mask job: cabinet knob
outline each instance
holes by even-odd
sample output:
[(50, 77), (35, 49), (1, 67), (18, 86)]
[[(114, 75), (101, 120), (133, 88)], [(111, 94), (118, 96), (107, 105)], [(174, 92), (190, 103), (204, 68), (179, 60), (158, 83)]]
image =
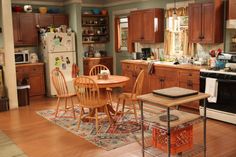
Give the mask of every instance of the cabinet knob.
[(189, 76), (192, 76), (192, 73), (189, 73)]

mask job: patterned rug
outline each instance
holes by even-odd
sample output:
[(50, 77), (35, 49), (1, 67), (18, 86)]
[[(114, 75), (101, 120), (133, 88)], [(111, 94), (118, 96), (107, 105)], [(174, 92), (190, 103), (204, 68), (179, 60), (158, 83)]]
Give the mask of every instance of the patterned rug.
[[(135, 142), (140, 142), (141, 138), (141, 128), (140, 124), (135, 121), (134, 116), (133, 114), (127, 114), (123, 117), (119, 116), (115, 117), (114, 118), (116, 122), (114, 125), (109, 125), (109, 122), (102, 122), (102, 124), (100, 128), (99, 134), (96, 134), (95, 122), (81, 122), (80, 128), (78, 130), (78, 124), (77, 126), (78, 119), (73, 119), (71, 113), (71, 112), (64, 113), (62, 112), (59, 113), (59, 116), (69, 117), (71, 118), (56, 118), (54, 117), (55, 113), (55, 109), (47, 109), (49, 110), (36, 111), (38, 112), (36, 113), (45, 118), (51, 122), (65, 129), (74, 134), (83, 138), (97, 146), (102, 148), (106, 150), (110, 150)], [(150, 137), (151, 137), (151, 125), (150, 127), (148, 123), (145, 123), (145, 136)], [(79, 113), (79, 109), (76, 109), (76, 117), (78, 117)], [(145, 116), (153, 116), (149, 113), (146, 113)]]

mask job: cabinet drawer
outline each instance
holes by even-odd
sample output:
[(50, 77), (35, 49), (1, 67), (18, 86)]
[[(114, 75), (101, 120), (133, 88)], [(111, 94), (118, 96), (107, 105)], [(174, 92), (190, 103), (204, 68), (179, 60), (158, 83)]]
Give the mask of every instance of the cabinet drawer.
[(43, 73), (43, 66), (33, 66), (29, 68), (29, 73), (32, 74), (36, 74)]
[(122, 65), (122, 70), (134, 71), (135, 67), (134, 64), (124, 63)]
[(147, 65), (136, 65), (135, 67), (135, 71), (138, 72), (140, 72), (142, 70), (147, 70)]
[(176, 69), (168, 68), (164, 68), (156, 67), (154, 68), (154, 72), (158, 77), (165, 78), (166, 78), (170, 80), (177, 80), (179, 76), (178, 74), (178, 70)]
[(16, 74), (22, 74), (29, 73), (29, 67), (16, 67)]
[(191, 82), (194, 84), (199, 84), (200, 71), (199, 73), (199, 71), (195, 71), (185, 70), (187, 71), (181, 70), (179, 74), (180, 82), (186, 83)]

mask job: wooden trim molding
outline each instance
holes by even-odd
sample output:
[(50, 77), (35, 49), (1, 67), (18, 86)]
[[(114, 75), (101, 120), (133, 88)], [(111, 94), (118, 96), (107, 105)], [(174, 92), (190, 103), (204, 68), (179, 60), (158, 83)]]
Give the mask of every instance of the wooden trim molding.
[(54, 0), (53, 2), (53, 0), (49, 1), (37, 0), (39, 1), (34, 0), (36, 1), (28, 0), (12, 0), (12, 3), (15, 4), (23, 4), (38, 5), (42, 5), (42, 4), (50, 6), (64, 6), (70, 4), (78, 3), (82, 3), (82, 0), (71, 0), (61, 1), (59, 2)]

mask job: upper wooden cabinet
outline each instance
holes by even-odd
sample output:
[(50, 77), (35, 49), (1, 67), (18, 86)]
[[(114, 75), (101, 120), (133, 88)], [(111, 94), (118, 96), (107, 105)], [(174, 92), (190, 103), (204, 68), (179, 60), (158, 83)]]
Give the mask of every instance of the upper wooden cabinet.
[(223, 19), (224, 21), (223, 14), (223, 2), (220, 0), (215, 0), (215, 2), (213, 3), (197, 3), (189, 4), (189, 42), (194, 43), (203, 43), (208, 44), (219, 43), (223, 42)]
[(35, 15), (37, 16), (37, 24), (41, 27), (46, 27), (52, 25), (56, 27), (59, 27), (61, 25), (68, 25), (68, 16), (64, 14), (39, 14)]
[(13, 13), (13, 26), (14, 42), (15, 46), (21, 46), (32, 45), (36, 45), (37, 43), (37, 32), (36, 25), (35, 14), (31, 13)]
[(133, 42), (150, 43), (154, 43), (163, 42), (164, 40), (164, 9), (160, 9), (156, 8), (157, 9), (150, 9), (135, 11), (131, 12), (130, 18), (131, 22), (130, 24), (132, 36), (132, 40)]
[(54, 14), (53, 17), (53, 24), (55, 27), (59, 27), (61, 25), (67, 25), (68, 27), (68, 16), (64, 14)]
[(228, 8), (227, 6), (228, 10), (228, 19), (236, 19), (236, 0), (228, 0)]

